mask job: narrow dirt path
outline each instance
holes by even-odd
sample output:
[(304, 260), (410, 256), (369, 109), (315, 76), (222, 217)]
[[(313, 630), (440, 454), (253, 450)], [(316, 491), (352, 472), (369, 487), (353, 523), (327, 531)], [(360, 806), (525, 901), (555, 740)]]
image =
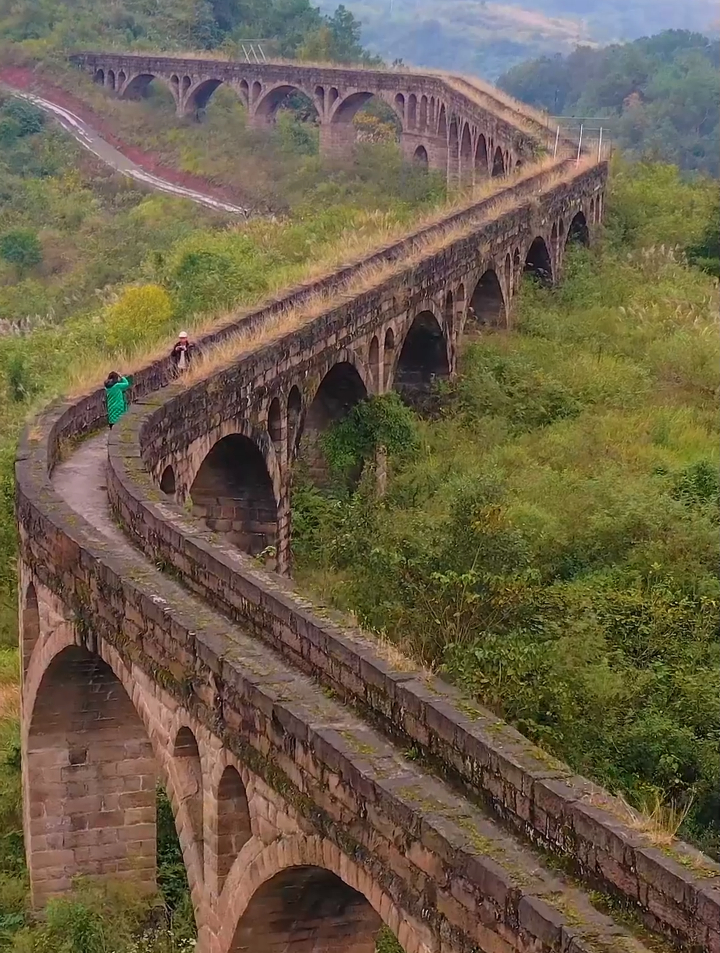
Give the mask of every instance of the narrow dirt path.
[(245, 218), (249, 217), (251, 211), (247, 208), (235, 205), (194, 189), (177, 184), (147, 171), (108, 142), (76, 113), (40, 95), (16, 88), (2, 80), (0, 87), (9, 93), (32, 103), (48, 114), (76, 139), (81, 145), (118, 173), (129, 177), (149, 188), (160, 192), (184, 198), (206, 207)]

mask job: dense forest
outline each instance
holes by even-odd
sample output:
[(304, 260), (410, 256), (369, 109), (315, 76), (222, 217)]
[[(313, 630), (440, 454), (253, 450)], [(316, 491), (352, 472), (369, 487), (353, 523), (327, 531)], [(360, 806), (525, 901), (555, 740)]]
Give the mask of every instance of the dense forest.
[(29, 54), (40, 56), (101, 43), (105, 47), (175, 50), (217, 50), (232, 54), (237, 49), (236, 42), (244, 38), (272, 38), (272, 47), (267, 51), (281, 56), (340, 61), (371, 60), (359, 43), (360, 25), (343, 5), (324, 16), (307, 0), (177, 0), (169, 4), (157, 0), (119, 0), (109, 5), (93, 0), (0, 0), (0, 41), (18, 45)]
[(515, 67), (499, 78), (499, 86), (518, 98), (558, 116), (592, 117), (594, 126), (604, 122), (616, 145), (631, 156), (658, 159), (674, 163), (686, 170), (701, 170), (716, 176), (720, 173), (720, 43), (697, 33), (671, 30), (630, 43), (597, 49), (580, 47), (567, 56), (544, 57)]

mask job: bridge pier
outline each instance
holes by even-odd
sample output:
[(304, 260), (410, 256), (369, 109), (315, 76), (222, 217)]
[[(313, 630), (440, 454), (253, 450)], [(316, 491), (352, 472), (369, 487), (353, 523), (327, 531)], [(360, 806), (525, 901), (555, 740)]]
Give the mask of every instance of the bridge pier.
[(356, 142), (356, 130), (352, 122), (337, 121), (333, 122), (327, 121), (320, 124), (320, 155), (336, 159), (347, 159), (351, 158)]
[(404, 159), (409, 162), (415, 162), (420, 165), (424, 165), (430, 170), (435, 170), (445, 172), (447, 167), (447, 142), (439, 137), (415, 132), (403, 131), (400, 138), (400, 147)]
[[(23, 804), (26, 851), (33, 907), (40, 908), (52, 897), (67, 892), (76, 876), (129, 880), (149, 893), (156, 889), (156, 763), (146, 730), (121, 683), (104, 660), (81, 645), (76, 626), (67, 620), (58, 601), (38, 583), (27, 583), (29, 571), (21, 566), (21, 579), (31, 596), (31, 604), (37, 603), (38, 620), (31, 620), (25, 610), (21, 614), (21, 645), (42, 629), (43, 641), (36, 640), (23, 682), (22, 704)], [(57, 653), (56, 643), (67, 646)]]

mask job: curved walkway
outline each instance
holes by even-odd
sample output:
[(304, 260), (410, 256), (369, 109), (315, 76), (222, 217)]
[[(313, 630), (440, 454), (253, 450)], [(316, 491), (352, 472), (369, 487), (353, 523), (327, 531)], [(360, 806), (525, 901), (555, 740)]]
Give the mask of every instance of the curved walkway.
[(146, 171), (105, 140), (79, 116), (68, 109), (38, 95), (17, 89), (3, 81), (0, 86), (12, 95), (30, 102), (48, 114), (86, 149), (115, 171), (134, 180), (150, 189), (177, 197), (185, 198), (197, 204), (219, 211), (248, 218), (251, 213), (249, 209), (222, 201), (210, 195), (176, 184)]

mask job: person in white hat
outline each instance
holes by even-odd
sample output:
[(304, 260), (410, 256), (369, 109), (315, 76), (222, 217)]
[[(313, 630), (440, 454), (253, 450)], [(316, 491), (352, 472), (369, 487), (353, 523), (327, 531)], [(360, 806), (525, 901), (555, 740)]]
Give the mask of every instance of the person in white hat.
[(178, 340), (171, 352), (171, 358), (180, 373), (188, 367), (193, 355), (194, 347), (189, 341), (187, 332), (181, 331), (178, 336)]

